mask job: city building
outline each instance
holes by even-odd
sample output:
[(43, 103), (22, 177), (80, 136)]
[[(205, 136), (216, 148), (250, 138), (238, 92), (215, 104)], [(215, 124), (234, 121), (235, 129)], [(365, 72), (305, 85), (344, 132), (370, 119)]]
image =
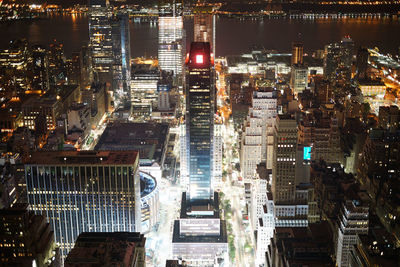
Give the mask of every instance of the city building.
[(83, 131), (83, 137), (87, 136), (89, 133), (91, 129), (91, 113), (90, 106), (86, 103), (76, 103), (72, 105), (68, 111), (67, 116), (67, 127), (68, 131), (71, 131), (75, 129), (78, 129)]
[(213, 66), (214, 60), (211, 56), (210, 45), (206, 43), (195, 42), (191, 44), (190, 53), (188, 59), (188, 65), (186, 103), (186, 113), (185, 113), (187, 148), (187, 162), (190, 163), (188, 167), (189, 183), (190, 187), (187, 196), (190, 203), (203, 200), (211, 199), (212, 193), (211, 180), (212, 182), (214, 121), (215, 105), (215, 95)]
[(134, 119), (139, 121), (143, 121), (150, 118), (153, 109), (157, 108), (158, 98), (158, 84), (161, 78), (161, 74), (159, 68), (152, 64), (132, 64), (131, 76), (132, 74), (130, 87), (131, 91), (130, 96), (131, 94), (132, 111)]
[(169, 136), (169, 128), (168, 124), (150, 123), (131, 123), (115, 122), (107, 125), (107, 126), (94, 149), (100, 151), (104, 150), (107, 151), (109, 150), (116, 151), (135, 150), (139, 152), (139, 165), (140, 170), (151, 175), (157, 179), (157, 182), (161, 182), (162, 172), (164, 168), (164, 164)]
[(51, 87), (55, 87), (57, 85), (67, 82), (67, 75), (66, 62), (64, 52), (64, 48), (63, 44), (55, 39), (50, 43), (49, 48), (48, 60), (49, 72), (49, 76), (50, 85)]
[(330, 230), (329, 223), (325, 221), (320, 223), (311, 224), (307, 227), (292, 228), (288, 227), (277, 227), (274, 232), (274, 234), (265, 257), (265, 266), (272, 267), (297, 266), (330, 267), (334, 267), (336, 263), (332, 260), (331, 256), (333, 252), (332, 240), (333, 234)]
[(198, 5), (193, 8), (194, 18), (194, 42), (210, 42), (211, 50), (215, 57), (216, 31), (216, 16), (212, 14), (213, 10), (213, 6)]
[(342, 207), (341, 212), (339, 216), (338, 237), (336, 255), (336, 260), (337, 266), (342, 267), (350, 266), (350, 253), (354, 245), (356, 245), (358, 240), (358, 235), (363, 234), (368, 234), (369, 214), (369, 207), (366, 203), (364, 204), (359, 200), (346, 200)]
[(347, 36), (342, 39), (340, 43), (335, 43), (325, 46), (324, 67), (324, 75), (334, 84), (349, 84), (351, 79), (351, 70), (353, 58), (354, 50), (354, 43), (350, 37)]
[(36, 124), (36, 120), (39, 115), (46, 117), (46, 123), (45, 127), (50, 131), (56, 129), (56, 122), (59, 117), (62, 113), (62, 103), (58, 100), (56, 96), (44, 96), (40, 97), (30, 97), (22, 104), (23, 124), (24, 126), (30, 129), (35, 130), (37, 126)]
[(24, 178), (24, 171), (23, 167), (22, 158), (17, 149), (13, 149), (14, 152), (12, 153), (3, 154), (0, 158), (0, 192), (2, 192), (0, 196), (0, 209), (11, 207), (17, 203), (24, 203), (26, 198), (26, 188)]
[(53, 266), (61, 266), (58, 258), (58, 254), (54, 240), (54, 233), (51, 226), (43, 215), (37, 215), (29, 209), (28, 204), (15, 204), (12, 208), (0, 209), (0, 232), (1, 244), (0, 265), (7, 266), (36, 266), (40, 267)]
[(308, 83), (308, 68), (303, 65), (296, 64), (291, 66), (291, 78), (290, 83), (291, 81), (291, 87), (293, 91), (296, 95), (301, 92), (305, 90), (306, 87), (307, 89)]
[(157, 109), (160, 111), (167, 111), (171, 110), (170, 91), (171, 93), (172, 85), (172, 81), (167, 75), (163, 76), (163, 74), (161, 78), (157, 83), (157, 90), (158, 94)]
[(69, 253), (65, 261), (64, 267), (80, 267), (103, 266), (115, 266), (144, 267), (146, 266), (145, 245), (146, 239), (143, 234), (136, 232), (115, 232), (111, 233), (105, 232), (83, 232), (78, 236), (74, 248)]
[(296, 182), (295, 178), (297, 145), (297, 121), (289, 115), (278, 115), (276, 119), (274, 134), (273, 166), (272, 171), (272, 190), (273, 198), (275, 203), (289, 203), (294, 201), (295, 196)]
[(209, 202), (209, 206), (192, 206), (187, 200), (185, 191), (182, 196), (180, 219), (174, 221), (172, 241), (172, 254), (174, 259), (178, 259), (185, 260), (189, 266), (209, 267), (214, 266), (218, 262), (223, 265), (227, 263), (228, 239), (225, 220), (220, 220), (218, 194), (214, 193), (213, 199)]
[(54, 230), (56, 242), (60, 244), (61, 254), (64, 258), (72, 248), (78, 235), (83, 232), (105, 232), (126, 231), (133, 232), (141, 230), (141, 218), (140, 191), (140, 180), (138, 172), (139, 159), (137, 151), (64, 151), (50, 152), (42, 151), (33, 153), (25, 165), (25, 175), (27, 186), (28, 201), (35, 214), (45, 214)]
[(356, 61), (357, 75), (357, 79), (360, 80), (366, 79), (368, 78), (367, 75), (368, 65), (369, 53), (368, 49), (363, 47), (360, 47), (357, 52)]
[(216, 263), (227, 262), (228, 241), (225, 221), (220, 219), (218, 193), (213, 191), (213, 152), (215, 100), (214, 76), (213, 69), (214, 60), (209, 43), (201, 42), (193, 42), (190, 47), (190, 51), (186, 60), (187, 65), (186, 86), (186, 106), (184, 143), (186, 147), (186, 155), (180, 155), (186, 158), (185, 162), (187, 166), (188, 181), (187, 192), (183, 192), (182, 196), (180, 218), (174, 222), (172, 245), (173, 258), (185, 260), (192, 266), (212, 266)]
[(254, 175), (257, 165), (261, 162), (266, 162), (267, 169), (272, 169), (273, 139), (273, 131), (274, 123), (277, 113), (277, 91), (272, 90), (262, 90), (253, 92), (252, 106), (249, 110), (242, 136), (242, 142), (240, 154), (241, 158), (241, 167), (242, 177), (245, 179), (251, 179)]
[(298, 64), (301, 65), (304, 63), (303, 60), (303, 44), (301, 43), (293, 43), (292, 46), (292, 53), (291, 64), (294, 65)]
[(265, 260), (266, 253), (271, 242), (271, 239), (273, 236), (275, 228), (274, 203), (272, 198), (272, 194), (269, 192), (266, 197), (266, 203), (262, 207), (262, 211), (261, 215), (258, 219), (258, 222), (256, 238), (256, 263), (262, 265)]
[(156, 178), (147, 173), (140, 171), (139, 174), (141, 191), (140, 189), (141, 205), (141, 216), (142, 214), (141, 223), (142, 223), (141, 228), (141, 233), (146, 233), (152, 230), (152, 229), (159, 221), (159, 187)]
[(214, 188), (214, 190), (219, 190), (221, 189), (223, 184), (222, 181), (223, 166), (222, 162), (223, 158), (223, 130), (224, 126), (222, 123), (216, 122), (215, 122), (214, 126), (213, 147), (213, 161), (212, 188)]
[(50, 89), (49, 70), (49, 64), (48, 51), (44, 47), (39, 45), (32, 46), (31, 59), (32, 57), (31, 64), (32, 64), (29, 69), (32, 73), (30, 84), (30, 89), (34, 91), (46, 92)]
[[(25, 91), (29, 91), (28, 81), (26, 73), (28, 65), (28, 60), (29, 54), (28, 47), (28, 43), (26, 39), (18, 40), (11, 41), (8, 48), (0, 51), (0, 64), (1, 68), (7, 70), (12, 73), (7, 74), (15, 80), (14, 85), (12, 89), (15, 90), (15, 93), (25, 93)], [(7, 73), (3, 73), (4, 76)]]
[(172, 5), (166, 6), (159, 6), (158, 28), (159, 26), (158, 41), (159, 44), (158, 49), (158, 55), (159, 65), (162, 70), (172, 72), (175, 76), (182, 74), (183, 68), (183, 59), (184, 35), (182, 9), (181, 3), (175, 3), (175, 1)]
[(124, 104), (130, 102), (131, 97), (130, 96), (131, 69), (130, 62), (131, 57), (130, 52), (131, 47), (130, 43), (129, 14), (125, 11), (120, 11), (111, 18), (111, 27), (112, 49), (113, 58), (112, 73), (112, 89), (114, 93), (114, 101), (116, 101), (115, 106), (118, 107), (120, 103)]
[(297, 121), (289, 114), (278, 115), (275, 126), (274, 135), (274, 146), (272, 176), (272, 185), (271, 189), (274, 202), (275, 227), (306, 227), (309, 221), (316, 221), (317, 216), (316, 204), (313, 194), (313, 186), (310, 182), (310, 162), (311, 158), (310, 153), (311, 148), (298, 144), (297, 137)]
[(378, 116), (379, 126), (385, 129), (387, 129), (394, 130), (399, 129), (400, 123), (400, 111), (398, 107), (399, 106), (392, 105), (388, 107), (386, 106), (380, 106)]
[(386, 88), (387, 88), (384, 82), (378, 79), (376, 80), (365, 80), (359, 81), (358, 86), (361, 91), (363, 96), (377, 96), (383, 98), (386, 92)]
[(111, 20), (112, 12), (107, 0), (89, 0), (89, 7), (88, 17), (89, 29), (89, 46), (92, 62), (91, 64), (94, 75), (94, 80), (103, 83), (108, 82), (111, 86), (112, 78), (113, 56), (113, 49), (112, 30), (110, 20)]
[(384, 229), (382, 228), (375, 229), (371, 227), (370, 228), (368, 235), (358, 235), (356, 245), (353, 246), (350, 253), (350, 267), (358, 267), (381, 266), (394, 266), (398, 265), (399, 260), (398, 249), (396, 249), (396, 244), (395, 237)]
[(322, 159), (329, 163), (335, 163), (342, 162), (341, 155), (342, 155), (340, 145), (340, 136), (338, 120), (335, 114), (320, 114), (320, 109), (310, 114), (304, 116), (302, 121), (299, 123), (298, 132), (298, 142), (305, 146), (310, 147), (311, 151), (310, 150), (311, 160), (317, 161)]

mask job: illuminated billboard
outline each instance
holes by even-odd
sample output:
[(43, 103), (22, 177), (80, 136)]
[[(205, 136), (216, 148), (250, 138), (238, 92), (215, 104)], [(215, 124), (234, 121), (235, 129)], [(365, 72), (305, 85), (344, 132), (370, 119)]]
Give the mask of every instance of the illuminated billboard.
[(311, 147), (304, 147), (303, 154), (303, 160), (311, 160)]

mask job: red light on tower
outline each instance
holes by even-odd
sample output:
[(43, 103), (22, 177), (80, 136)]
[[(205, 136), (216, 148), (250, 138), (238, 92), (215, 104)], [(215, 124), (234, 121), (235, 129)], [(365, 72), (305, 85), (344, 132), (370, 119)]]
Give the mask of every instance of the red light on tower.
[(198, 54), (197, 56), (196, 54), (195, 60), (196, 64), (203, 64), (204, 62), (203, 55), (202, 54)]

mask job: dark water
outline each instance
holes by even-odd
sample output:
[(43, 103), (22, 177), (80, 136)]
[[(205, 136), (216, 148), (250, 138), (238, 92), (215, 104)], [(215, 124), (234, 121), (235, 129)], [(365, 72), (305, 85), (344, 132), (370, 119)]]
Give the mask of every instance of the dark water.
[[(217, 35), (216, 55), (222, 56), (247, 52), (251, 46), (255, 44), (263, 46), (267, 49), (274, 49), (284, 52), (289, 52), (292, 41), (303, 41), (306, 53), (323, 48), (325, 44), (339, 41), (344, 35), (350, 35), (355, 42), (356, 46), (363, 45), (369, 47), (379, 47), (382, 52), (398, 53), (400, 43), (400, 20), (385, 18), (380, 19), (374, 18), (339, 19), (301, 20), (280, 19), (250, 20), (243, 20), (224, 18), (218, 18), (216, 27)], [(18, 38), (27, 38), (31, 44), (40, 43), (46, 45), (54, 38), (64, 43), (65, 52), (68, 56), (88, 40), (88, 32), (87, 17), (83, 15), (53, 15), (48, 19), (33, 21), (22, 21), (0, 24), (0, 48), (6, 48), (10, 40)], [(133, 57), (146, 56), (157, 56), (158, 29), (156, 24), (152, 25), (148, 23), (131, 23), (131, 48)], [(192, 19), (186, 19), (184, 24), (187, 37), (187, 44), (191, 41), (193, 34), (193, 23)]]

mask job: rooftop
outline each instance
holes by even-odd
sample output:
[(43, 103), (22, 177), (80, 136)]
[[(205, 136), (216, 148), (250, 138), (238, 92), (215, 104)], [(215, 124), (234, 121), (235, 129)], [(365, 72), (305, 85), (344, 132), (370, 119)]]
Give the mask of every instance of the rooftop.
[(75, 246), (69, 253), (65, 262), (65, 266), (80, 266), (78, 267), (87, 266), (132, 266), (132, 263), (136, 260), (134, 256), (136, 247), (143, 249), (145, 245), (145, 240), (144, 235), (136, 232), (133, 233), (129, 232), (116, 232), (112, 233), (98, 232), (85, 232), (80, 234), (75, 244)]
[(105, 165), (133, 165), (136, 163), (138, 156), (138, 151), (128, 150), (126, 151), (41, 151), (35, 152), (31, 154), (29, 159), (24, 164), (37, 165), (59, 165), (63, 164), (76, 165), (94, 165), (98, 164)]
[(226, 227), (226, 223), (224, 220), (220, 220), (220, 235), (216, 236), (202, 236), (190, 236), (186, 235), (184, 236), (179, 234), (180, 225), (180, 221), (175, 219), (174, 224), (173, 235), (172, 239), (172, 243), (226, 243), (228, 242), (227, 237)]
[(141, 164), (146, 162), (150, 165), (155, 162), (161, 163), (162, 158), (165, 148), (165, 143), (167, 139), (168, 131), (168, 124), (144, 123), (126, 123), (116, 122), (112, 124), (109, 124), (100, 138), (94, 150), (116, 150), (120, 151), (129, 150), (138, 150), (140, 156)]

